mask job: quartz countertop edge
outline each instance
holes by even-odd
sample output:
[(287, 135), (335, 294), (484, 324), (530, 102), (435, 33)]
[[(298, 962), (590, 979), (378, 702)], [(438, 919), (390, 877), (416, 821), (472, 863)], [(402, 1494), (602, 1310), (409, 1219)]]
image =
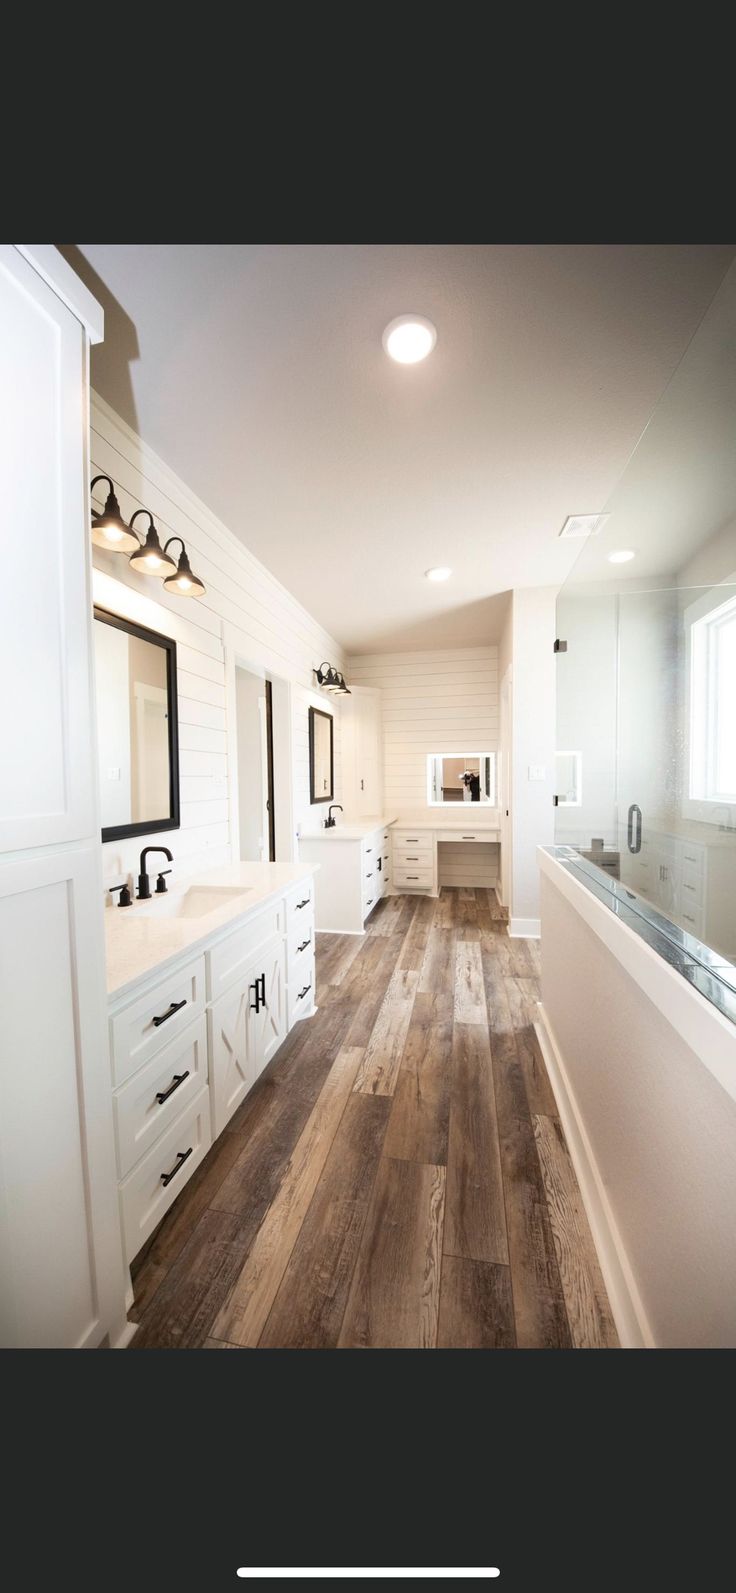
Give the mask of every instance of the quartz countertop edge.
[(314, 875), (320, 865), (307, 863), (254, 863), (242, 862), (188, 876), (178, 886), (172, 883), (164, 901), (193, 888), (243, 886), (243, 897), (235, 897), (210, 913), (195, 918), (155, 917), (155, 893), (145, 905), (149, 911), (144, 914), (137, 903), (128, 908), (106, 907), (104, 911), (108, 1002), (117, 1003), (133, 992), (135, 987), (190, 955), (195, 956), (209, 940), (217, 939), (256, 914), (276, 895)]
[(393, 815), (385, 817), (378, 816), (357, 820), (337, 821), (336, 827), (301, 833), (300, 842), (325, 841), (360, 841), (382, 827), (393, 827), (400, 830), (413, 829), (432, 831), (458, 831), (470, 826), (476, 831), (483, 830), (496, 837), (500, 834), (500, 820), (495, 809), (493, 818), (477, 814), (477, 810), (471, 814), (466, 811), (460, 814), (444, 812), (440, 810), (421, 815)]
[(336, 822), (335, 826), (328, 829), (322, 828), (316, 831), (302, 831), (299, 839), (300, 843), (316, 841), (350, 841), (361, 840), (381, 828), (388, 828), (396, 822), (393, 816), (383, 817), (379, 815), (342, 822)]

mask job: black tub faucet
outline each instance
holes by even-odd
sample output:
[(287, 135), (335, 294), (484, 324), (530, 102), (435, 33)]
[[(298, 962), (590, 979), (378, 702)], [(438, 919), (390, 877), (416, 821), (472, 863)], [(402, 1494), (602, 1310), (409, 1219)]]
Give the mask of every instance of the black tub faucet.
[(145, 860), (149, 853), (163, 853), (169, 861), (173, 863), (173, 857), (168, 848), (161, 846), (148, 846), (143, 849), (140, 855), (138, 883), (137, 898), (142, 900), (149, 899), (151, 895), (149, 878), (146, 868)]
[(334, 807), (340, 811), (344, 811), (342, 805), (334, 803), (328, 807), (328, 815), (324, 823), (325, 828), (336, 827), (336, 821), (332, 815)]

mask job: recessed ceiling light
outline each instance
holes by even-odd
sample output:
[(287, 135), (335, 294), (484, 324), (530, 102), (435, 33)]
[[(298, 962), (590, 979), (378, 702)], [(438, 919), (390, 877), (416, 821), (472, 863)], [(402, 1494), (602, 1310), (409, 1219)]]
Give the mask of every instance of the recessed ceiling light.
[(427, 357), (436, 345), (437, 333), (433, 323), (426, 318), (418, 315), (403, 315), (392, 320), (384, 330), (382, 342), (385, 350), (396, 362), (410, 364), (419, 362)]
[(574, 515), (568, 516), (558, 535), (562, 538), (581, 538), (598, 533), (610, 515), (601, 513), (602, 514)]
[(425, 571), (425, 575), (428, 580), (435, 582), (440, 582), (446, 580), (451, 576), (452, 572), (451, 568), (447, 567), (434, 567)]
[(634, 551), (625, 549), (612, 552), (608, 555), (608, 561), (614, 564), (620, 564), (628, 562), (636, 556)]

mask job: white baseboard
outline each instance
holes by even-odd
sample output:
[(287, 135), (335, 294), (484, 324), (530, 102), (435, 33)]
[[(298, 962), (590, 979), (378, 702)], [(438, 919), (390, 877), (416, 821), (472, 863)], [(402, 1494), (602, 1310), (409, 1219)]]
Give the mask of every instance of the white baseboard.
[(117, 1333), (111, 1340), (110, 1348), (115, 1349), (124, 1349), (128, 1347), (137, 1330), (139, 1324), (128, 1322)]
[(514, 938), (541, 938), (541, 920), (537, 918), (519, 918), (511, 917), (509, 921), (508, 934)]
[(546, 1065), (605, 1283), (614, 1320), (622, 1348), (655, 1348), (655, 1342), (608, 1199), (569, 1080), (565, 1066), (543, 1006), (538, 1003), (538, 1020), (534, 1025)]

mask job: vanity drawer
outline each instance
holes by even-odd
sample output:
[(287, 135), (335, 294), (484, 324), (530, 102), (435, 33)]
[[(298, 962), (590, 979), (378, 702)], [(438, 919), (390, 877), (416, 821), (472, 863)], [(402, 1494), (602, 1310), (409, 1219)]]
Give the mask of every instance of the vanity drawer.
[(293, 921), (300, 922), (314, 910), (314, 880), (311, 876), (298, 883), (286, 898), (286, 906), (287, 926)]
[(436, 831), (436, 838), (438, 842), (447, 843), (466, 843), (470, 842), (487, 843), (497, 842), (498, 838), (497, 832), (491, 829), (479, 828), (474, 829), (472, 823), (461, 827)]
[(314, 947), (314, 917), (313, 908), (310, 903), (310, 908), (292, 917), (288, 925), (287, 936), (288, 958), (289, 964), (302, 955), (311, 947), (313, 953)]
[[(381, 892), (377, 886), (375, 889), (367, 889), (364, 884), (362, 903), (362, 914), (364, 922), (372, 911), (381, 896)], [(369, 884), (373, 887), (373, 880)]]
[(119, 1186), (125, 1252), (127, 1261), (132, 1260), (205, 1156), (211, 1142), (209, 1093), (206, 1087), (159, 1139)]
[(433, 853), (431, 848), (424, 849), (408, 847), (394, 848), (393, 857), (393, 865), (395, 870), (404, 869), (414, 870), (416, 867), (433, 869)]
[(699, 872), (687, 872), (687, 865), (683, 865), (681, 902), (683, 910), (692, 911), (702, 908), (703, 902), (703, 884), (702, 877)]
[(298, 969), (294, 969), (294, 977), (290, 969), (288, 992), (288, 1016), (289, 1028), (298, 1018), (312, 1011), (315, 997), (315, 967), (314, 956), (309, 957), (299, 958)]
[(434, 872), (432, 866), (407, 865), (409, 866), (394, 864), (393, 877), (394, 885), (401, 888), (420, 891), (432, 888)]
[(393, 853), (396, 858), (402, 851), (418, 852), (424, 852), (431, 855), (434, 845), (434, 839), (433, 832), (417, 830), (396, 830), (392, 832), (393, 838)]
[(276, 901), (242, 927), (214, 946), (208, 953), (209, 972), (208, 987), (209, 999), (214, 1001), (242, 976), (254, 952), (274, 936), (283, 933), (283, 905), (281, 901)]
[(684, 929), (690, 934), (700, 939), (704, 933), (704, 916), (702, 908), (698, 905), (692, 905), (687, 901), (683, 901), (680, 915), (680, 921)]
[(298, 982), (304, 983), (304, 973), (314, 961), (315, 954), (314, 935), (310, 933), (289, 953), (287, 965), (287, 979), (290, 989)]
[(206, 1019), (204, 1015), (160, 1052), (113, 1096), (117, 1157), (119, 1178), (124, 1178), (179, 1114), (207, 1084), (207, 1042)]
[(705, 850), (696, 843), (683, 842), (681, 856), (683, 871), (690, 870), (702, 875), (705, 856)]
[(119, 1086), (203, 1013), (205, 1008), (205, 957), (201, 955), (176, 973), (171, 973), (147, 994), (143, 995), (111, 1019), (113, 1082)]

